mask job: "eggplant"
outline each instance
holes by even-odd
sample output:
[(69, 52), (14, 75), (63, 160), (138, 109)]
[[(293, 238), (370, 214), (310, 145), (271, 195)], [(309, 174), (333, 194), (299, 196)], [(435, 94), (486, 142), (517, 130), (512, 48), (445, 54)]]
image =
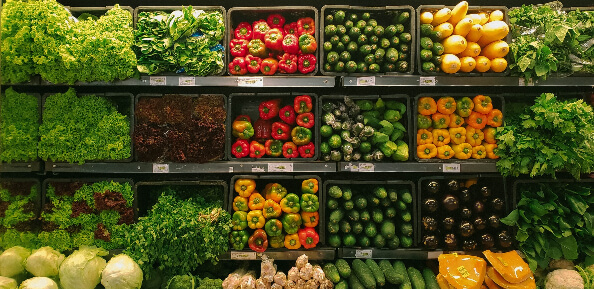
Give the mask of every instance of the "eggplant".
[(473, 224), (476, 229), (479, 230), (484, 230), (487, 226), (487, 221), (483, 218), (479, 216), (473, 220)]
[(482, 214), (485, 210), (485, 206), (483, 202), (479, 201), (475, 201), (472, 208), (475, 214)]
[(488, 217), (488, 222), (490, 226), (490, 227), (494, 228), (498, 228), (500, 225), (500, 218), (496, 215), (492, 215)]
[(468, 188), (464, 188), (459, 192), (459, 196), (460, 200), (464, 203), (468, 203), (472, 200), (472, 196), (470, 191)]
[(431, 194), (436, 194), (438, 193), (440, 189), (440, 185), (439, 182), (435, 181), (430, 181), (426, 186), (426, 191), (430, 193)]
[(471, 239), (467, 239), (463, 241), (462, 248), (465, 251), (472, 251), (476, 250), (477, 246), (477, 244), (475, 240)]
[(456, 192), (460, 189), (460, 185), (458, 181), (456, 180), (450, 180), (449, 182), (448, 180), (447, 186), (450, 192)]
[(423, 246), (427, 249), (433, 250), (437, 248), (438, 244), (438, 240), (436, 236), (434, 235), (425, 235), (423, 238)]
[(424, 230), (427, 231), (432, 232), (436, 230), (437, 230), (437, 222), (434, 218), (429, 216), (425, 216), (422, 220)]
[(472, 216), (472, 211), (467, 207), (462, 207), (460, 214), (463, 219), (470, 219)]
[(446, 247), (446, 249), (451, 251), (457, 249), (458, 242), (457, 239), (456, 235), (452, 233), (448, 233), (450, 234), (446, 234), (444, 238), (444, 242)]
[(495, 243), (495, 242), (491, 234), (485, 233), (480, 238), (481, 243), (483, 251), (484, 250), (488, 250), (494, 247)]
[(512, 246), (512, 243), (513, 241), (511, 236), (507, 231), (503, 230), (505, 231), (501, 231), (498, 236), (499, 244), (502, 248), (508, 248)]
[(475, 230), (474, 231), (474, 227), (472, 223), (468, 221), (462, 221), (459, 226), (459, 231), (461, 236), (465, 237), (469, 237), (473, 235)]
[(444, 198), (442, 202), (446, 210), (450, 211), (454, 211), (458, 209), (459, 207), (459, 202), (458, 198), (453, 195), (449, 194), (447, 194)]
[(455, 225), (455, 219), (451, 217), (447, 217), (443, 219), (442, 224), (444, 229), (448, 231), (453, 229)]
[(481, 195), (486, 198), (491, 196), (492, 194), (491, 189), (485, 186), (486, 187), (481, 187), (480, 190), (479, 189)]
[(428, 212), (433, 213), (437, 211), (439, 207), (437, 200), (433, 198), (428, 198), (423, 201), (423, 209)]
[(491, 202), (491, 207), (496, 211), (501, 211), (503, 208), (505, 204), (503, 200), (500, 198), (494, 198)]

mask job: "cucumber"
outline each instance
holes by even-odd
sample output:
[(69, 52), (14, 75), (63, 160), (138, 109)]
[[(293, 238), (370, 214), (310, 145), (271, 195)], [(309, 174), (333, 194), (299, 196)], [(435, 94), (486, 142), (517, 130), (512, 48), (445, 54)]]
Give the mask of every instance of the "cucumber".
[(388, 260), (382, 260), (379, 262), (379, 266), (383, 273), (388, 283), (395, 285), (401, 284), (404, 280), (404, 276), (401, 275), (396, 272)]
[(363, 286), (367, 289), (375, 289), (377, 285), (375, 279), (371, 270), (370, 269), (362, 260), (358, 259), (354, 259), (352, 263), (352, 267), (354, 275), (356, 275), (357, 278)]
[(339, 274), (341, 277), (342, 278), (349, 278), (351, 275), (351, 269), (348, 263), (343, 259), (338, 259), (335, 263), (335, 265), (338, 270)]
[(371, 259), (366, 259), (365, 263), (369, 268), (373, 274), (374, 277), (376, 281), (377, 285), (383, 287), (385, 284), (386, 280), (383, 272), (375, 261)]
[(335, 285), (334, 289), (348, 289), (348, 284), (346, 280), (342, 280), (337, 284)]
[(440, 288), (436, 280), (436, 277), (432, 270), (428, 268), (424, 268), (422, 273), (425, 283), (427, 289), (440, 289)]
[(393, 264), (393, 268), (396, 273), (400, 276), (402, 276), (402, 283), (410, 283), (410, 282), (406, 268), (405, 264), (401, 261), (395, 261)]
[(426, 288), (424, 280), (422, 275), (420, 271), (417, 269), (413, 267), (408, 267), (407, 270), (409, 278), (410, 278), (413, 289), (424, 289)]
[(335, 284), (336, 284), (340, 282), (340, 276), (338, 270), (334, 264), (332, 263), (328, 263), (324, 265), (323, 270), (325, 275), (327, 279), (331, 281)]
[(365, 289), (365, 288), (354, 274), (349, 277), (348, 282), (350, 286), (348, 287), (351, 289)]

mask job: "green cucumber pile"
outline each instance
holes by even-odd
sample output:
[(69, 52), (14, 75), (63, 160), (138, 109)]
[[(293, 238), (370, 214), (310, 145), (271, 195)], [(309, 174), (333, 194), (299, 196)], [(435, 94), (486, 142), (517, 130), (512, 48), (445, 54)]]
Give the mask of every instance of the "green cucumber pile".
[(412, 36), (410, 32), (410, 11), (385, 11), (381, 13), (375, 13), (337, 10), (330, 10), (325, 16), (324, 39), (324, 68), (325, 72), (348, 73), (378, 73), (395, 72), (406, 73), (411, 71), (410, 60)]

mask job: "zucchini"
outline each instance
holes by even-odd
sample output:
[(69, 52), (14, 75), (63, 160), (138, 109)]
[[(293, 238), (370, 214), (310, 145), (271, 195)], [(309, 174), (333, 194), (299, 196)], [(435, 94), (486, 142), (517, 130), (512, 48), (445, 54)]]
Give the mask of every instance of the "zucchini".
[(383, 273), (388, 283), (395, 285), (401, 284), (404, 280), (404, 276), (398, 274), (394, 269), (388, 260), (382, 260), (379, 262), (379, 266)]
[(436, 280), (436, 277), (432, 270), (428, 268), (424, 268), (422, 273), (425, 283), (427, 289), (440, 289), (440, 288)]
[(361, 260), (359, 259), (354, 259), (352, 263), (352, 267), (353, 271), (357, 278), (366, 289), (375, 289), (377, 285), (373, 274), (369, 267)]
[(346, 280), (343, 280), (341, 281), (337, 284), (335, 285), (334, 289), (348, 289), (348, 284)]
[(348, 280), (349, 286), (350, 289), (365, 289), (365, 288), (354, 274), (352, 274), (349, 278)]
[(338, 259), (335, 263), (335, 265), (338, 270), (339, 274), (341, 278), (349, 278), (349, 277), (351, 274), (351, 269), (348, 263), (343, 259)]
[(384, 274), (378, 265), (374, 260), (370, 259), (366, 259), (364, 263), (368, 266), (372, 273), (375, 279), (378, 286), (383, 287), (385, 284), (386, 280)]
[(417, 269), (413, 267), (408, 267), (407, 271), (408, 273), (409, 278), (410, 278), (413, 289), (424, 289), (426, 288), (424, 280), (422, 275), (420, 271)]
[(331, 281), (335, 284), (336, 284), (340, 282), (340, 276), (338, 270), (334, 264), (332, 263), (328, 263), (324, 265), (323, 270), (325, 275), (327, 279)]
[(393, 265), (394, 270), (399, 274), (403, 275), (403, 281), (400, 286), (399, 288), (402, 289), (412, 289), (412, 285), (408, 276), (408, 275), (405, 264), (401, 261), (395, 261)]

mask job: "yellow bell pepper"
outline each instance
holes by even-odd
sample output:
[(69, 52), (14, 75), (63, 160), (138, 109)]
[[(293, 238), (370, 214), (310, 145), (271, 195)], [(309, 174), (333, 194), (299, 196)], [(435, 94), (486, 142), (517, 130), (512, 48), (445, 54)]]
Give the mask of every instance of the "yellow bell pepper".
[(232, 203), (233, 209), (235, 211), (248, 211), (248, 199), (240, 196), (236, 196), (233, 201), (233, 205)]
[(419, 129), (417, 133), (417, 145), (421, 145), (434, 143), (433, 142), (433, 137), (432, 132), (426, 129)]
[(473, 147), (472, 152), (473, 150), (472, 157), (472, 158), (477, 159), (482, 159), (486, 157), (487, 155), (485, 147), (486, 146), (481, 145)]
[(455, 153), (454, 152), (452, 148), (448, 145), (444, 145), (444, 146), (437, 147), (437, 157), (440, 159), (449, 159), (453, 157)]
[(495, 144), (497, 141), (495, 137), (496, 131), (496, 129), (492, 127), (488, 127), (483, 130), (484, 135), (484, 139), (487, 143), (491, 144)]
[(432, 131), (434, 143), (437, 147), (440, 147), (446, 145), (450, 143), (450, 135), (447, 129), (435, 129)]
[(247, 198), (255, 191), (256, 187), (256, 185), (255, 180), (251, 179), (237, 179), (234, 185), (234, 188), (237, 193), (242, 197)]
[(284, 244), (287, 249), (298, 249), (301, 247), (301, 243), (300, 243), (298, 234), (296, 233), (294, 234), (289, 234), (285, 236), (285, 239)]
[(486, 154), (487, 152), (487, 158), (492, 159), (497, 159), (500, 157), (496, 155), (495, 150), (498, 147), (497, 144), (485, 144)]
[(264, 227), (266, 221), (261, 210), (253, 210), (248, 213), (247, 218), (249, 228), (254, 229), (259, 229)]
[(455, 113), (454, 113), (450, 115), (450, 120), (449, 127), (452, 128), (456, 128), (460, 127), (465, 124), (464, 118), (463, 118), (459, 115)]
[(450, 139), (451, 143), (456, 144), (461, 144), (465, 142), (466, 140), (466, 130), (464, 127), (460, 127), (458, 128), (451, 128), (449, 129)]
[(461, 143), (463, 144), (453, 145), (452, 147), (454, 151), (456, 159), (469, 159), (472, 155), (473, 150), (471, 145), (467, 143)]
[(468, 126), (466, 129), (466, 142), (470, 144), (472, 146), (479, 146), (481, 145), (484, 138), (484, 134), (480, 129), (476, 129), (472, 127)]
[(424, 159), (429, 159), (437, 156), (437, 147), (433, 144), (425, 144), (417, 147), (417, 154), (419, 158)]

